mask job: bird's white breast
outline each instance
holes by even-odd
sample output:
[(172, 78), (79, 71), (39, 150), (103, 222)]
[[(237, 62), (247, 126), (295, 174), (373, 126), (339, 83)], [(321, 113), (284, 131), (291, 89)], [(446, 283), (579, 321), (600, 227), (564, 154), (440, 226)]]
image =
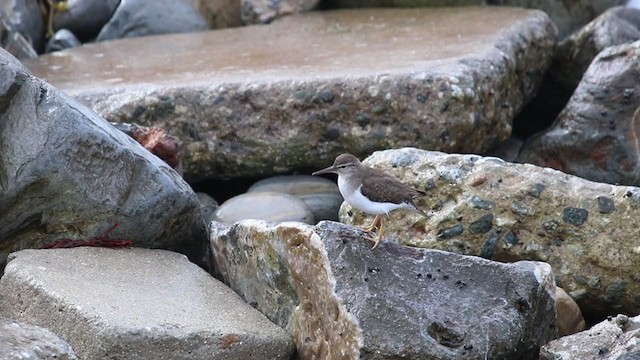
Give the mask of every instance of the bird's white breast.
[(354, 187), (350, 187), (346, 181), (340, 176), (338, 178), (338, 185), (340, 192), (347, 203), (348, 203), (353, 207), (361, 211), (369, 214), (378, 215), (386, 214), (393, 210), (401, 208), (411, 208), (407, 204), (381, 203), (373, 202), (360, 193), (360, 189), (361, 185), (356, 188)]

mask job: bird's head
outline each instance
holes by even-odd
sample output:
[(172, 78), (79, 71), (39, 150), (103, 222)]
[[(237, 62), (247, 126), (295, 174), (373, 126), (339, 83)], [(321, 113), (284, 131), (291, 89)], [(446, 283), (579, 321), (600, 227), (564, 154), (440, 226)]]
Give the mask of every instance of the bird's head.
[(318, 175), (323, 174), (332, 173), (344, 176), (349, 174), (358, 170), (362, 164), (361, 163), (358, 158), (353, 155), (344, 153), (338, 156), (335, 160), (332, 166), (315, 172), (311, 175)]

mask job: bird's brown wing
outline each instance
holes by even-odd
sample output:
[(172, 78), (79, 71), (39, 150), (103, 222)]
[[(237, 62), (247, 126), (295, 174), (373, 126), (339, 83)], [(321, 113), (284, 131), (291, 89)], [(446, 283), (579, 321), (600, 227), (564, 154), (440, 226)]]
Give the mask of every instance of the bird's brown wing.
[(369, 168), (368, 173), (364, 175), (362, 180), (363, 184), (362, 191), (363, 195), (373, 201), (380, 202), (391, 202), (397, 204), (404, 203), (402, 202), (412, 203), (412, 199), (420, 195), (425, 195), (424, 192), (414, 189), (402, 183), (396, 179), (378, 170)]

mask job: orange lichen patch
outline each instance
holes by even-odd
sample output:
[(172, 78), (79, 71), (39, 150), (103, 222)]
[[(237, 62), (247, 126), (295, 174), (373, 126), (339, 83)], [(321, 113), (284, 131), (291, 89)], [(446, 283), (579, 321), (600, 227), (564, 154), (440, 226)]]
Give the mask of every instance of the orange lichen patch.
[(219, 344), (220, 348), (224, 349), (228, 349), (236, 344), (241, 342), (241, 338), (239, 335), (235, 334), (230, 334), (226, 335), (220, 339)]

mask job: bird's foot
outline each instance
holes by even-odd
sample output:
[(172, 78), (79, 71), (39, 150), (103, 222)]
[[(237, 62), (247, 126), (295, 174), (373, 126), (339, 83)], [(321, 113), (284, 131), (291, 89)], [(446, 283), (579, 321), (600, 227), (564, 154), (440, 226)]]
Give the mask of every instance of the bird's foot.
[(380, 242), (382, 238), (384, 231), (384, 223), (382, 219), (378, 214), (374, 220), (374, 224), (379, 225), (379, 228), (377, 236), (372, 238), (373, 237), (367, 237), (367, 239), (374, 242), (374, 246), (370, 249), (372, 250), (376, 249)]
[(362, 228), (362, 230), (368, 233), (376, 230), (379, 229), (382, 219), (379, 214), (374, 217), (374, 219), (370, 226), (366, 227), (367, 228)]

